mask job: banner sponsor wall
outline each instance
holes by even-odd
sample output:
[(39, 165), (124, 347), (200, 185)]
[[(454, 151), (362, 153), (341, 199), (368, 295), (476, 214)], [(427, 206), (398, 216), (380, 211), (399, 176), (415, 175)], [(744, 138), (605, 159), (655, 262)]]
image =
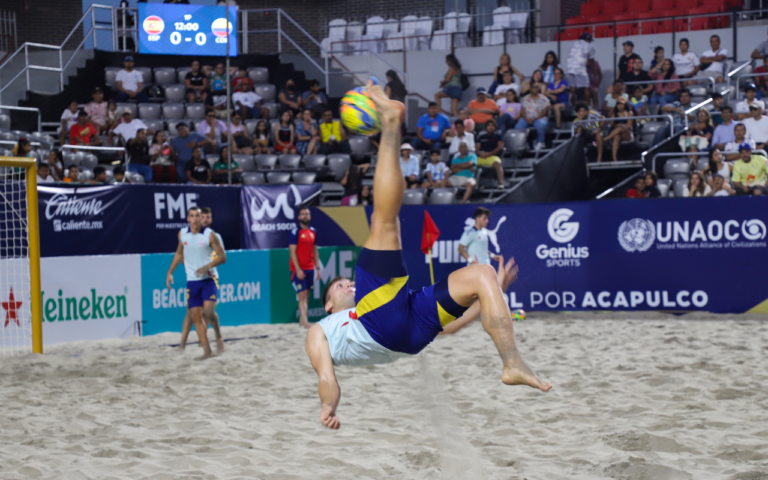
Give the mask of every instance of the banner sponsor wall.
[(240, 206), (242, 222), (242, 249), (261, 249), (288, 248), (288, 233), (297, 226), (297, 208), (311, 200), (318, 195), (321, 189), (321, 184), (308, 185), (245, 186), (241, 188)]

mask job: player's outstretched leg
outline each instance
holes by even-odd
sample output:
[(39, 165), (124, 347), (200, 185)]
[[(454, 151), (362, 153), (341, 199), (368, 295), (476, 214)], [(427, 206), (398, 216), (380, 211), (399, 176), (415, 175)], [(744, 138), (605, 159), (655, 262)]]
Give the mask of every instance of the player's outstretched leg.
[(461, 306), (471, 306), (475, 301), (479, 301), (482, 325), (493, 340), (503, 362), (502, 382), (509, 385), (527, 385), (546, 392), (551, 388), (550, 384), (540, 380), (521, 358), (517, 349), (510, 311), (504, 299), (496, 273), (490, 265), (475, 264), (461, 269), (452, 273), (448, 278), (448, 290), (451, 298)]
[(216, 306), (216, 302), (205, 302), (203, 309), (203, 318), (206, 325), (210, 325), (214, 330), (216, 342), (216, 350), (217, 354), (223, 353), (225, 349), (222, 335), (220, 329), (219, 317), (215, 310)]
[(404, 178), (400, 167), (399, 154), (401, 139), (401, 118), (404, 107), (402, 103), (389, 99), (379, 86), (374, 84), (369, 80), (367, 90), (376, 106), (381, 122), (381, 137), (374, 177), (373, 191), (375, 196), (374, 209), (371, 219), (371, 229), (369, 237), (363, 247), (372, 250), (402, 250), (398, 216), (404, 192)]

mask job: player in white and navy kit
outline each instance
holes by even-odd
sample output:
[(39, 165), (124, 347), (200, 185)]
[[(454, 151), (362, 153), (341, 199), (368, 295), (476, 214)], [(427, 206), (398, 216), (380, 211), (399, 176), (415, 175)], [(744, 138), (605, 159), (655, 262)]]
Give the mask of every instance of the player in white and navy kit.
[[(202, 316), (206, 327), (210, 326), (214, 329), (217, 347), (217, 354), (223, 353), (224, 349), (224, 343), (220, 328), (219, 316), (215, 308), (217, 304), (214, 303), (212, 308), (203, 308)], [(191, 310), (187, 309), (183, 323), (182, 330), (182, 337), (179, 349), (183, 350), (190, 332), (193, 324), (190, 311)], [(201, 222), (203, 228), (210, 228), (212, 224), (212, 210), (208, 207), (200, 207), (202, 221)], [(214, 267), (209, 272), (216, 282), (217, 286), (220, 285), (218, 270)], [(222, 238), (218, 233), (214, 232), (218, 239), (223, 249), (226, 251)], [(214, 250), (211, 260), (216, 256)]]
[[(188, 210), (187, 219), (189, 226), (180, 230), (178, 235), (179, 243), (167, 275), (166, 284), (170, 290), (173, 283), (173, 272), (183, 260), (187, 279), (187, 306), (204, 352), (203, 359), (213, 356), (207, 337), (206, 326), (202, 318), (202, 308), (213, 309), (218, 298), (218, 286), (215, 278), (210, 274), (215, 267), (226, 262), (226, 255), (216, 233), (210, 229), (202, 227), (202, 217), (199, 208), (193, 207)], [(180, 348), (184, 348), (183, 343)]]
[(458, 249), (461, 256), (470, 264), (490, 264), (492, 258), (498, 261), (498, 257), (489, 255), (488, 242), (488, 237), (489, 233), (487, 227), (491, 213), (490, 210), (484, 207), (478, 207), (474, 213), (475, 224), (467, 228), (462, 235), (459, 244)]

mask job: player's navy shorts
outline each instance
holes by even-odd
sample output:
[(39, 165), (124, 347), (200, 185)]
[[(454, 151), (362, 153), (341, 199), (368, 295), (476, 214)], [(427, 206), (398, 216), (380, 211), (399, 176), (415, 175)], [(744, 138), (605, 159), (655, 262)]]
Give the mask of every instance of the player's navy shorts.
[(205, 301), (209, 301), (218, 302), (218, 282), (215, 276), (207, 279), (196, 281), (187, 281), (187, 308), (202, 307)]
[(303, 270), (305, 276), (304, 280), (299, 279), (295, 271), (291, 273), (291, 281), (294, 288), (297, 293), (313, 289), (314, 283), (315, 270)]
[(461, 316), (467, 308), (457, 304), (449, 295), (447, 278), (431, 286), (416, 291), (408, 289), (408, 273), (400, 250), (392, 251), (371, 250), (362, 248), (355, 270), (356, 304), (356, 312), (358, 319), (377, 343), (391, 350), (411, 354), (416, 354), (426, 347), (443, 330), (444, 326)]

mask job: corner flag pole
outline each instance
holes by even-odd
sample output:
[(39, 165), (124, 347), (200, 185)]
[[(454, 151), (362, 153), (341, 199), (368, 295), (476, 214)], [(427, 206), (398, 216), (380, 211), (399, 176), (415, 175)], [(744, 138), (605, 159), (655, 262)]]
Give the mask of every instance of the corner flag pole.
[[(434, 276), (432, 259), (431, 248), (430, 246), (428, 255), (429, 261), (429, 266), (430, 270), (431, 284), (435, 284)], [(429, 233), (427, 233), (427, 239), (429, 243)]]

